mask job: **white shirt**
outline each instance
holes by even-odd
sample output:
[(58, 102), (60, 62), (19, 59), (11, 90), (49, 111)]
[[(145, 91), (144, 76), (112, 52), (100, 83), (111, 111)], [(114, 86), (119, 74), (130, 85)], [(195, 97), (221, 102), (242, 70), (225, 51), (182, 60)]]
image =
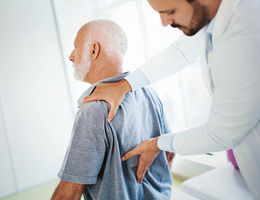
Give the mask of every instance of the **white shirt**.
[[(241, 172), (247, 184), (255, 199), (260, 199), (260, 119), (260, 11), (260, 0), (222, 0), (221, 4), (216, 15), (212, 35), (212, 41), (213, 49), (208, 55), (208, 62), (206, 59), (206, 32), (205, 28), (192, 37), (188, 37), (184, 36), (165, 50), (140, 67), (137, 71), (131, 74), (126, 78), (131, 85), (133, 90), (137, 87), (141, 87), (145, 85), (163, 78), (170, 74), (177, 72), (186, 66), (194, 62), (200, 54), (202, 65), (202, 72), (205, 83), (212, 97), (212, 104), (208, 121), (202, 126), (179, 133), (175, 133), (173, 139), (171, 134), (163, 138), (159, 138), (158, 145), (163, 150), (169, 150), (169, 141), (171, 141), (170, 145), (178, 154), (185, 155), (197, 154), (233, 149), (237, 161)], [(139, 77), (138, 81), (135, 80)]]

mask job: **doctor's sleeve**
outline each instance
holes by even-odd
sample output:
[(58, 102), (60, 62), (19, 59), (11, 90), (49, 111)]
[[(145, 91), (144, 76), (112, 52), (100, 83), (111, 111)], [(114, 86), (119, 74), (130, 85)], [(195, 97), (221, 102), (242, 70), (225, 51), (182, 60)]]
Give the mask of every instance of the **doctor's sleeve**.
[(140, 66), (137, 70), (130, 74), (125, 78), (131, 86), (133, 91), (139, 88), (155, 82), (179, 71), (186, 66), (191, 64), (197, 61), (200, 55), (201, 49), (203, 45), (203, 35), (200, 30), (195, 36), (189, 37), (183, 35), (175, 42), (167, 48), (147, 61), (147, 62)]

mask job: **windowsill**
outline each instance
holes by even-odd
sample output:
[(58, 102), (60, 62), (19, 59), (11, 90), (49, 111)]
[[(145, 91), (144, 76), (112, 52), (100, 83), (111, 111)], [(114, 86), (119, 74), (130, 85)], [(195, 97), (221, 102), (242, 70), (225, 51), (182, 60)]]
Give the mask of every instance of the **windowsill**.
[(215, 152), (211, 154), (204, 154), (189, 156), (179, 156), (181, 157), (188, 160), (205, 165), (215, 168), (224, 166), (228, 162), (227, 155), (226, 151), (223, 151), (219, 152)]
[(225, 151), (223, 152), (212, 153), (214, 154), (214, 156), (205, 154), (193, 156), (182, 156), (176, 155), (173, 162), (172, 168), (173, 184), (173, 188), (176, 189), (181, 189), (181, 183), (186, 180), (206, 172), (212, 169), (223, 166), (228, 162), (227, 160), (226, 153)]
[(173, 176), (178, 179), (182, 181), (184, 181), (188, 179), (203, 173), (210, 170), (214, 168), (215, 167), (210, 166), (187, 159), (180, 156), (176, 156), (173, 163), (172, 170)]

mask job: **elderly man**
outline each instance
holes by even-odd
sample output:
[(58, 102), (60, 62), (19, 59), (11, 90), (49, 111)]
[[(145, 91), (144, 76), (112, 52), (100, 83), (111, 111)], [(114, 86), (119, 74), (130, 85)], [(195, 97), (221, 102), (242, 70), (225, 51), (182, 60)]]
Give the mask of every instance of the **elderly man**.
[[(127, 41), (126, 36), (122, 29), (112, 21), (106, 20), (96, 20), (88, 23), (80, 29), (75, 40), (75, 48), (70, 56), (70, 60), (74, 63), (75, 77), (80, 80), (93, 84), (80, 98), (78, 102), (79, 108), (74, 124), (71, 141), (64, 160), (62, 168), (59, 173), (61, 180), (52, 198), (53, 200), (80, 199), (83, 192), (85, 199), (116, 200), (126, 200), (145, 199), (149, 200), (170, 199), (171, 187), (172, 183), (170, 171), (165, 152), (159, 152), (150, 169), (143, 178), (142, 184), (139, 184), (135, 177), (138, 163), (138, 157), (134, 157), (123, 163), (121, 161), (121, 156), (127, 151), (134, 147), (142, 141), (150, 138), (159, 136), (170, 131), (164, 116), (162, 105), (159, 99), (154, 92), (146, 88), (140, 89), (128, 94), (120, 106), (113, 121), (109, 122), (106, 121), (109, 109), (109, 104), (103, 101), (94, 101), (86, 104), (82, 104), (84, 98), (88, 96), (94, 91), (96, 86), (101, 83), (116, 82), (122, 80), (126, 77), (127, 73), (122, 73), (123, 57), (127, 48)], [(172, 152), (169, 157), (173, 155)]]

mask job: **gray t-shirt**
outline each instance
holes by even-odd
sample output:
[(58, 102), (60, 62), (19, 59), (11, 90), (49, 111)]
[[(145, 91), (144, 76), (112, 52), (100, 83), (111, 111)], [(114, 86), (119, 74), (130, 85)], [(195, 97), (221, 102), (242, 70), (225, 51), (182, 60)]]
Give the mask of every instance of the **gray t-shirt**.
[[(121, 156), (145, 140), (166, 133), (170, 132), (164, 116), (162, 104), (156, 94), (151, 89), (143, 88), (136, 91), (128, 93), (122, 103), (119, 107), (115, 117), (110, 123), (106, 122), (110, 105), (103, 101), (96, 101), (87, 103), (80, 106), (75, 121), (72, 133), (72, 137), (66, 154), (62, 168), (59, 173), (59, 177), (63, 180), (83, 184), (85, 184), (84, 197), (89, 200), (154, 200), (165, 200), (170, 198), (172, 182), (170, 170), (167, 163), (165, 152), (160, 152), (147, 172), (143, 180), (142, 184), (136, 182), (136, 173), (138, 162), (138, 155), (124, 162), (121, 162)], [(114, 82), (123, 79), (127, 74), (117, 76), (100, 81), (89, 88), (79, 99), (79, 106), (84, 98), (92, 93), (96, 85), (102, 82)]]

